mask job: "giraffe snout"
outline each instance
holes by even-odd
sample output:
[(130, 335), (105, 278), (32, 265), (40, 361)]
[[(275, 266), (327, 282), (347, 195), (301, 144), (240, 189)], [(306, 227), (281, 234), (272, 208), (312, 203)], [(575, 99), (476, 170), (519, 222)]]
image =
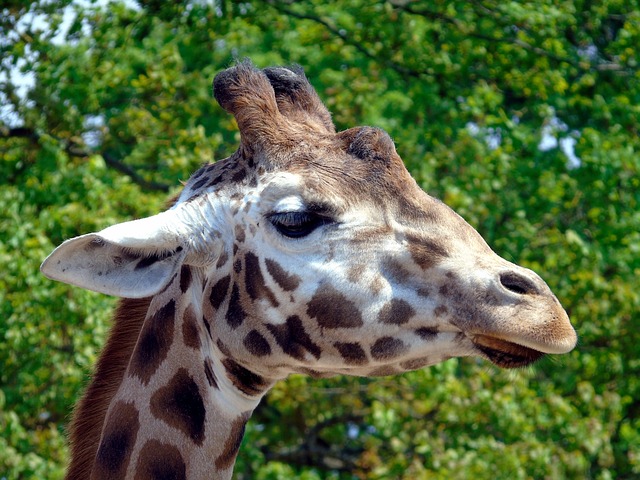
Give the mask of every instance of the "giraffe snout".
[(577, 335), (565, 310), (544, 280), (536, 273), (528, 269), (511, 264), (508, 269), (499, 272), (491, 290), (499, 292), (498, 318), (492, 322), (488, 334), (494, 338), (504, 340), (548, 354), (558, 354), (570, 352), (577, 342)]
[(467, 288), (474, 292), (471, 297), (460, 297), (464, 300), (454, 308), (455, 323), (471, 340), (482, 355), (497, 365), (508, 368), (517, 367), (530, 364), (546, 354), (562, 354), (571, 351), (577, 343), (577, 336), (566, 312), (549, 287), (540, 276), (530, 270), (500, 259), (493, 268), (489, 267), (482, 272), (466, 276), (467, 281), (462, 288)]

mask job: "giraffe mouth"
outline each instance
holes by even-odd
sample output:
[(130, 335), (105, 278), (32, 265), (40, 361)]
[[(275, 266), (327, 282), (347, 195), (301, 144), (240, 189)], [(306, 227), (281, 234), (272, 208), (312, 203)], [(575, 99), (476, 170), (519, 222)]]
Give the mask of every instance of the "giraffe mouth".
[(543, 357), (545, 353), (515, 343), (484, 335), (476, 335), (472, 340), (474, 344), (491, 362), (500, 367), (505, 368), (515, 368), (527, 366)]

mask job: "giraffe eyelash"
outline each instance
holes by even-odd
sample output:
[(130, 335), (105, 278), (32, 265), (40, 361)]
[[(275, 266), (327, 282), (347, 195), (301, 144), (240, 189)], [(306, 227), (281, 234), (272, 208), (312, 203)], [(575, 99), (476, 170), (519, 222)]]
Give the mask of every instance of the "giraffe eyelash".
[(321, 226), (332, 222), (330, 219), (318, 214), (306, 211), (292, 211), (286, 212), (274, 213), (268, 216), (270, 222), (280, 234), (286, 237), (295, 239), (307, 236)]

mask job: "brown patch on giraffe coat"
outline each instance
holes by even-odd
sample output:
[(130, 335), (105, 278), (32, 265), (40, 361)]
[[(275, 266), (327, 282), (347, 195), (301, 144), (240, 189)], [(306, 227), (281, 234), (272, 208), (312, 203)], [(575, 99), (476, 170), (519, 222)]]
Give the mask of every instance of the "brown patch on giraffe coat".
[(428, 341), (433, 340), (437, 337), (438, 333), (438, 329), (435, 327), (422, 327), (417, 329), (416, 328), (415, 332), (421, 339), (426, 340)]
[(341, 342), (335, 342), (334, 347), (336, 348), (347, 364), (354, 365), (362, 365), (368, 363), (368, 360), (365, 352), (361, 346), (357, 343)]
[(188, 289), (191, 283), (192, 279), (192, 275), (190, 267), (187, 265), (183, 265), (181, 269), (180, 278), (180, 288), (182, 293), (185, 293)]
[(162, 387), (155, 392), (151, 398), (150, 405), (152, 414), (169, 425), (181, 431), (195, 443), (200, 446), (204, 440), (206, 409), (198, 385), (185, 368), (180, 368), (166, 386)]
[(203, 316), (202, 319), (208, 334), (211, 339), (213, 339), (211, 331), (210, 321), (205, 317), (207, 316)]
[(239, 183), (245, 179), (247, 175), (247, 171), (244, 167), (240, 167), (233, 175), (230, 179), (230, 182), (235, 183)]
[(372, 245), (381, 238), (387, 236), (393, 232), (393, 229), (387, 224), (374, 227), (364, 228), (356, 230), (348, 240), (350, 248), (355, 249), (363, 248), (364, 245)]
[(194, 181), (197, 180), (203, 176), (204, 174), (208, 172), (211, 165), (203, 165), (194, 173), (190, 179), (190, 181)]
[(310, 377), (315, 378), (328, 378), (333, 377), (337, 375), (336, 373), (328, 372), (324, 372), (312, 369), (305, 367), (297, 367), (292, 370), (296, 373), (312, 376)]
[(247, 395), (256, 396), (264, 392), (268, 386), (267, 382), (262, 377), (247, 369), (230, 358), (227, 358), (221, 361), (227, 372), (227, 377), (230, 379), (234, 386)]
[(216, 269), (219, 269), (225, 265), (229, 259), (229, 255), (226, 250), (223, 250), (218, 259), (216, 263)]
[(318, 371), (307, 367), (295, 366), (297, 367), (292, 368), (292, 372), (294, 373), (311, 376), (313, 378), (321, 378), (319, 375), (322, 373)]
[(301, 281), (300, 277), (294, 274), (290, 274), (283, 269), (276, 261), (267, 258), (265, 261), (268, 272), (280, 287), (285, 291), (289, 292), (297, 289)]
[(231, 355), (231, 353), (227, 346), (223, 343), (221, 339), (216, 340), (216, 344), (221, 353), (225, 356), (230, 357)]
[(247, 292), (253, 301), (254, 300), (265, 298), (268, 299), (271, 304), (274, 308), (280, 306), (274, 294), (265, 283), (258, 257), (251, 252), (247, 252), (245, 256), (245, 284)]
[(192, 185), (191, 188), (194, 191), (198, 190), (202, 187), (207, 183), (209, 179), (205, 177), (206, 178), (202, 178)]
[(107, 419), (102, 437), (95, 459), (92, 475), (98, 478), (124, 478), (136, 440), (140, 425), (137, 408), (131, 403), (127, 403), (120, 401), (112, 409)]
[(366, 270), (366, 264), (360, 263), (352, 266), (348, 269), (347, 274), (347, 280), (353, 283), (357, 283), (360, 282), (362, 277)]
[(400, 363), (400, 367), (405, 370), (410, 371), (419, 369), (431, 363), (430, 357), (423, 357), (419, 358), (410, 360)]
[(441, 201), (432, 197), (428, 197), (429, 202), (434, 204), (420, 206), (413, 202), (409, 202), (406, 198), (398, 197), (397, 207), (399, 215), (410, 225), (438, 224), (442, 223), (442, 208), (436, 208), (444, 205)]
[(391, 337), (380, 337), (371, 347), (371, 356), (376, 360), (383, 361), (392, 359), (398, 357), (408, 350), (409, 347), (399, 339)]
[(434, 309), (434, 314), (436, 318), (438, 318), (447, 314), (448, 312), (448, 308), (442, 304)]
[(134, 480), (186, 480), (186, 466), (183, 458), (179, 450), (174, 446), (166, 444), (154, 439), (146, 442), (140, 451), (139, 458), (135, 470), (135, 475)]
[(244, 228), (240, 225), (236, 225), (234, 231), (235, 229), (235, 233), (236, 241), (239, 243), (244, 243), (244, 242), (246, 238)]
[(260, 357), (270, 355), (271, 353), (271, 348), (268, 342), (264, 337), (264, 336), (254, 329), (249, 332), (245, 337), (243, 341), (243, 344), (245, 347), (252, 355)]
[(430, 297), (432, 293), (430, 288), (426, 287), (421, 287), (416, 291), (417, 295), (421, 297), (428, 298)]
[(387, 258), (382, 261), (382, 270), (384, 274), (397, 283), (405, 283), (414, 275), (409, 271), (408, 271), (402, 263), (398, 259), (392, 258)]
[(305, 351), (311, 353), (316, 359), (320, 359), (321, 351), (320, 347), (313, 342), (304, 328), (302, 320), (297, 316), (291, 316), (286, 319), (285, 324), (279, 325), (268, 324), (266, 325), (278, 344), (286, 354), (299, 360), (303, 360), (305, 356)]
[(137, 344), (132, 356), (130, 367), (130, 372), (139, 377), (145, 385), (148, 384), (149, 380), (166, 357), (173, 341), (175, 314), (175, 300), (172, 299), (165, 305), (159, 309), (149, 318), (145, 322)]
[(315, 318), (320, 326), (324, 328), (355, 328), (363, 325), (362, 316), (360, 311), (353, 302), (331, 285), (324, 284), (317, 289), (307, 306), (307, 313), (311, 318)]
[(448, 297), (450, 295), (451, 287), (449, 284), (445, 284), (441, 286), (438, 291), (440, 295), (444, 297)]
[(250, 412), (245, 412), (236, 418), (231, 424), (231, 429), (228, 437), (224, 445), (223, 452), (215, 459), (215, 467), (219, 470), (227, 470), (233, 466), (241, 444), (244, 435), (246, 424), (250, 416)]
[[(443, 297), (449, 297), (455, 295), (455, 292), (459, 292), (461, 289), (459, 284), (460, 280), (457, 275), (450, 271), (448, 271), (445, 276), (447, 278), (439, 288), (438, 293)], [(484, 298), (483, 301), (487, 301)]]
[(436, 240), (408, 233), (406, 234), (406, 238), (409, 243), (408, 249), (413, 260), (424, 270), (430, 269), (449, 256), (448, 250), (444, 244)]
[(211, 180), (207, 185), (207, 187), (215, 186), (216, 185), (222, 181), (224, 177), (224, 173), (220, 173)]
[(407, 323), (412, 316), (415, 315), (415, 311), (408, 302), (401, 299), (393, 299), (386, 303), (378, 314), (378, 320), (382, 323), (400, 325)]
[(226, 320), (228, 325), (233, 329), (238, 328), (244, 321), (247, 315), (242, 306), (240, 300), (240, 292), (236, 283), (232, 287), (229, 303), (228, 309), (226, 315)]
[(367, 373), (367, 376), (377, 377), (395, 375), (400, 371), (393, 366), (387, 365), (386, 365), (373, 369)]
[(219, 309), (225, 298), (227, 297), (228, 289), (231, 279), (229, 275), (228, 275), (218, 280), (215, 285), (212, 286), (209, 296), (209, 300), (212, 306), (215, 310)]
[(200, 334), (195, 313), (192, 305), (189, 305), (183, 314), (182, 331), (185, 345), (194, 349), (198, 349), (201, 347)]
[(371, 290), (374, 295), (378, 295), (382, 290), (384, 287), (386, 282), (385, 281), (383, 277), (378, 273), (377, 272), (374, 278), (371, 282), (370, 287)]
[(216, 389), (219, 389), (217, 381), (215, 374), (213, 370), (212, 360), (209, 358), (204, 359), (204, 367), (205, 375), (210, 386)]

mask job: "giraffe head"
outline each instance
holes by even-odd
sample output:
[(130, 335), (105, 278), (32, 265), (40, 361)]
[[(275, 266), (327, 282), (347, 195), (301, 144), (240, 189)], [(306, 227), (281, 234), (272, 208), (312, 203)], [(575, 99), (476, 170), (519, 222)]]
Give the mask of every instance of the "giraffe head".
[[(477, 355), (505, 368), (527, 365), (544, 355), (566, 353), (576, 345), (576, 334), (558, 300), (538, 274), (499, 258), (471, 226), (444, 204), (422, 191), (407, 172), (388, 134), (377, 128), (359, 127), (336, 133), (331, 117), (300, 69), (278, 68), (260, 70), (245, 62), (220, 73), (214, 81), (214, 96), (221, 106), (235, 116), (241, 135), (240, 148), (229, 158), (203, 167), (194, 174), (171, 209), (152, 217), (123, 223), (64, 242), (46, 260), (41, 269), (48, 277), (108, 294), (133, 298), (172, 295), (189, 304), (195, 330), (206, 339), (201, 342), (213, 357), (225, 359), (228, 376), (248, 395), (258, 392), (263, 379), (280, 379), (290, 373), (382, 375), (411, 370), (452, 357)], [(248, 371), (255, 377), (239, 379), (238, 371)], [(178, 282), (181, 288), (166, 288)]]

